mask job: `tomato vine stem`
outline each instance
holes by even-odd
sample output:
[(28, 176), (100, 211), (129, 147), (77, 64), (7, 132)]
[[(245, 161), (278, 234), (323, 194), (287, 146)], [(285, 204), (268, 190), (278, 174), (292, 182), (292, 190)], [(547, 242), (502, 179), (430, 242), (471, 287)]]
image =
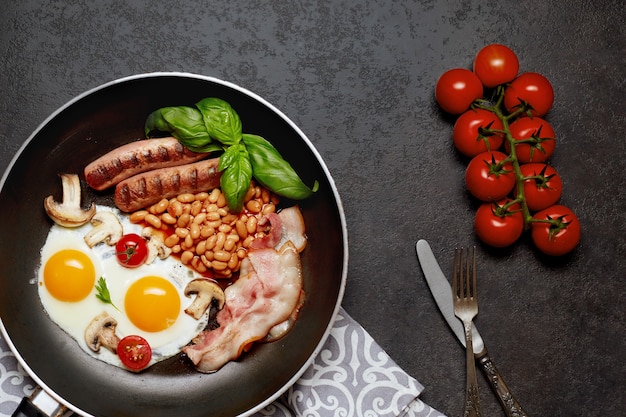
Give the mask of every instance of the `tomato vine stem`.
[(508, 209), (515, 204), (520, 204), (524, 223), (524, 228), (528, 229), (533, 222), (549, 223), (553, 226), (557, 227), (560, 225), (554, 219), (544, 220), (534, 219), (528, 207), (524, 190), (524, 181), (528, 179), (521, 173), (520, 163), (516, 153), (516, 144), (525, 143), (538, 143), (536, 138), (531, 138), (518, 140), (511, 135), (510, 126), (510, 122), (516, 120), (521, 114), (528, 113), (528, 109), (524, 106), (520, 106), (514, 111), (506, 115), (502, 110), (504, 95), (504, 86), (498, 86), (494, 93), (494, 100), (489, 101), (481, 99), (474, 102), (473, 107), (489, 111), (495, 114), (502, 124), (502, 129), (494, 130), (489, 131), (503, 134), (503, 135), (509, 146), (509, 154), (505, 160), (501, 161), (499, 165), (510, 162), (513, 167), (513, 172), (515, 176), (515, 199), (508, 202), (502, 207), (502, 212), (506, 214)]

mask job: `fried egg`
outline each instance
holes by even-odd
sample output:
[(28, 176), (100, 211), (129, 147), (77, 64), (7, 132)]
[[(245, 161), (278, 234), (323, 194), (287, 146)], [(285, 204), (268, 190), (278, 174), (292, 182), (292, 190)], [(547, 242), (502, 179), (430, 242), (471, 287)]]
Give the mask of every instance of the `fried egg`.
[[(92, 351), (85, 340), (85, 330), (95, 317), (105, 312), (117, 321), (116, 333), (120, 339), (128, 335), (139, 335), (146, 339), (152, 348), (152, 357), (150, 365), (175, 355), (206, 327), (208, 319), (206, 314), (198, 321), (183, 311), (194, 301), (183, 294), (188, 282), (200, 276), (173, 257), (156, 259), (150, 264), (145, 264), (135, 268), (127, 268), (120, 265), (116, 259), (115, 248), (102, 242), (90, 249), (83, 238), (93, 227), (89, 224), (76, 228), (69, 228), (53, 225), (41, 250), (41, 262), (38, 272), (38, 292), (42, 305), (51, 319), (75, 340), (86, 353), (102, 361), (124, 368), (118, 356), (108, 349), (102, 348), (97, 352)], [(98, 206), (96, 210), (115, 212), (123, 226), (124, 234), (133, 233), (141, 234), (141, 226), (130, 222), (127, 216), (110, 207)], [(96, 285), (101, 277), (105, 279), (112, 303), (106, 303), (98, 299)]]

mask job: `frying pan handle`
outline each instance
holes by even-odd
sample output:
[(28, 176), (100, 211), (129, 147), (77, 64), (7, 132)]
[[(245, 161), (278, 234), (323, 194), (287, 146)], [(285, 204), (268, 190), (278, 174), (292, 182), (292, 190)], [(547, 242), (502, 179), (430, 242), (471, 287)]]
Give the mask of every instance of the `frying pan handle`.
[(24, 397), (20, 403), (18, 407), (12, 415), (12, 417), (48, 417), (32, 403), (28, 397)]
[(38, 386), (30, 397), (24, 397), (15, 411), (12, 415), (12, 417), (54, 417), (63, 416), (67, 409), (59, 403)]

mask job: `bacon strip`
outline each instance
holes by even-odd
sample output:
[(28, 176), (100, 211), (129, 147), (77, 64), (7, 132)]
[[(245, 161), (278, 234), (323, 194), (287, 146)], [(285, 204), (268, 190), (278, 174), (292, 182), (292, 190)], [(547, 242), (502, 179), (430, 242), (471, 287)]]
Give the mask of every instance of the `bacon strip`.
[(270, 229), (268, 234), (260, 238), (256, 238), (251, 242), (250, 248), (254, 249), (269, 248), (275, 247), (281, 239), (283, 229), (281, 217), (275, 213), (268, 213), (263, 219), (263, 221), (259, 221), (259, 225), (264, 226), (265, 222), (270, 222)]
[(216, 319), (220, 326), (215, 330), (203, 332), (194, 340), (195, 344), (186, 346), (183, 350), (196, 366), (198, 371), (206, 373), (215, 372), (229, 361), (238, 358), (245, 349), (253, 342), (265, 338), (272, 327), (288, 319), (297, 306), (302, 288), (302, 278), (299, 254), (290, 241), (278, 250), (272, 248), (252, 249), (242, 263), (239, 280), (225, 290), (225, 307), (217, 314)]
[(307, 239), (304, 219), (300, 208), (296, 205), (284, 209), (279, 212), (278, 215), (280, 219), (281, 233), (280, 241), (274, 247), (281, 247), (285, 242), (290, 241), (294, 244), (298, 252), (302, 252), (305, 248), (307, 244)]

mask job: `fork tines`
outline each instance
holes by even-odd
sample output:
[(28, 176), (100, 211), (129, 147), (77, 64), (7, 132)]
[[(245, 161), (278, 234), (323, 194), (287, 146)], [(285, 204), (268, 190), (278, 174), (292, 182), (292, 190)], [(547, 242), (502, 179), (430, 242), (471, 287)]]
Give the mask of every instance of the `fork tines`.
[[(470, 248), (455, 248), (453, 270), (453, 293), (456, 298), (464, 298), (473, 299), (477, 298), (476, 283), (476, 248), (474, 246)], [(463, 280), (463, 282), (458, 282), (459, 280)]]

